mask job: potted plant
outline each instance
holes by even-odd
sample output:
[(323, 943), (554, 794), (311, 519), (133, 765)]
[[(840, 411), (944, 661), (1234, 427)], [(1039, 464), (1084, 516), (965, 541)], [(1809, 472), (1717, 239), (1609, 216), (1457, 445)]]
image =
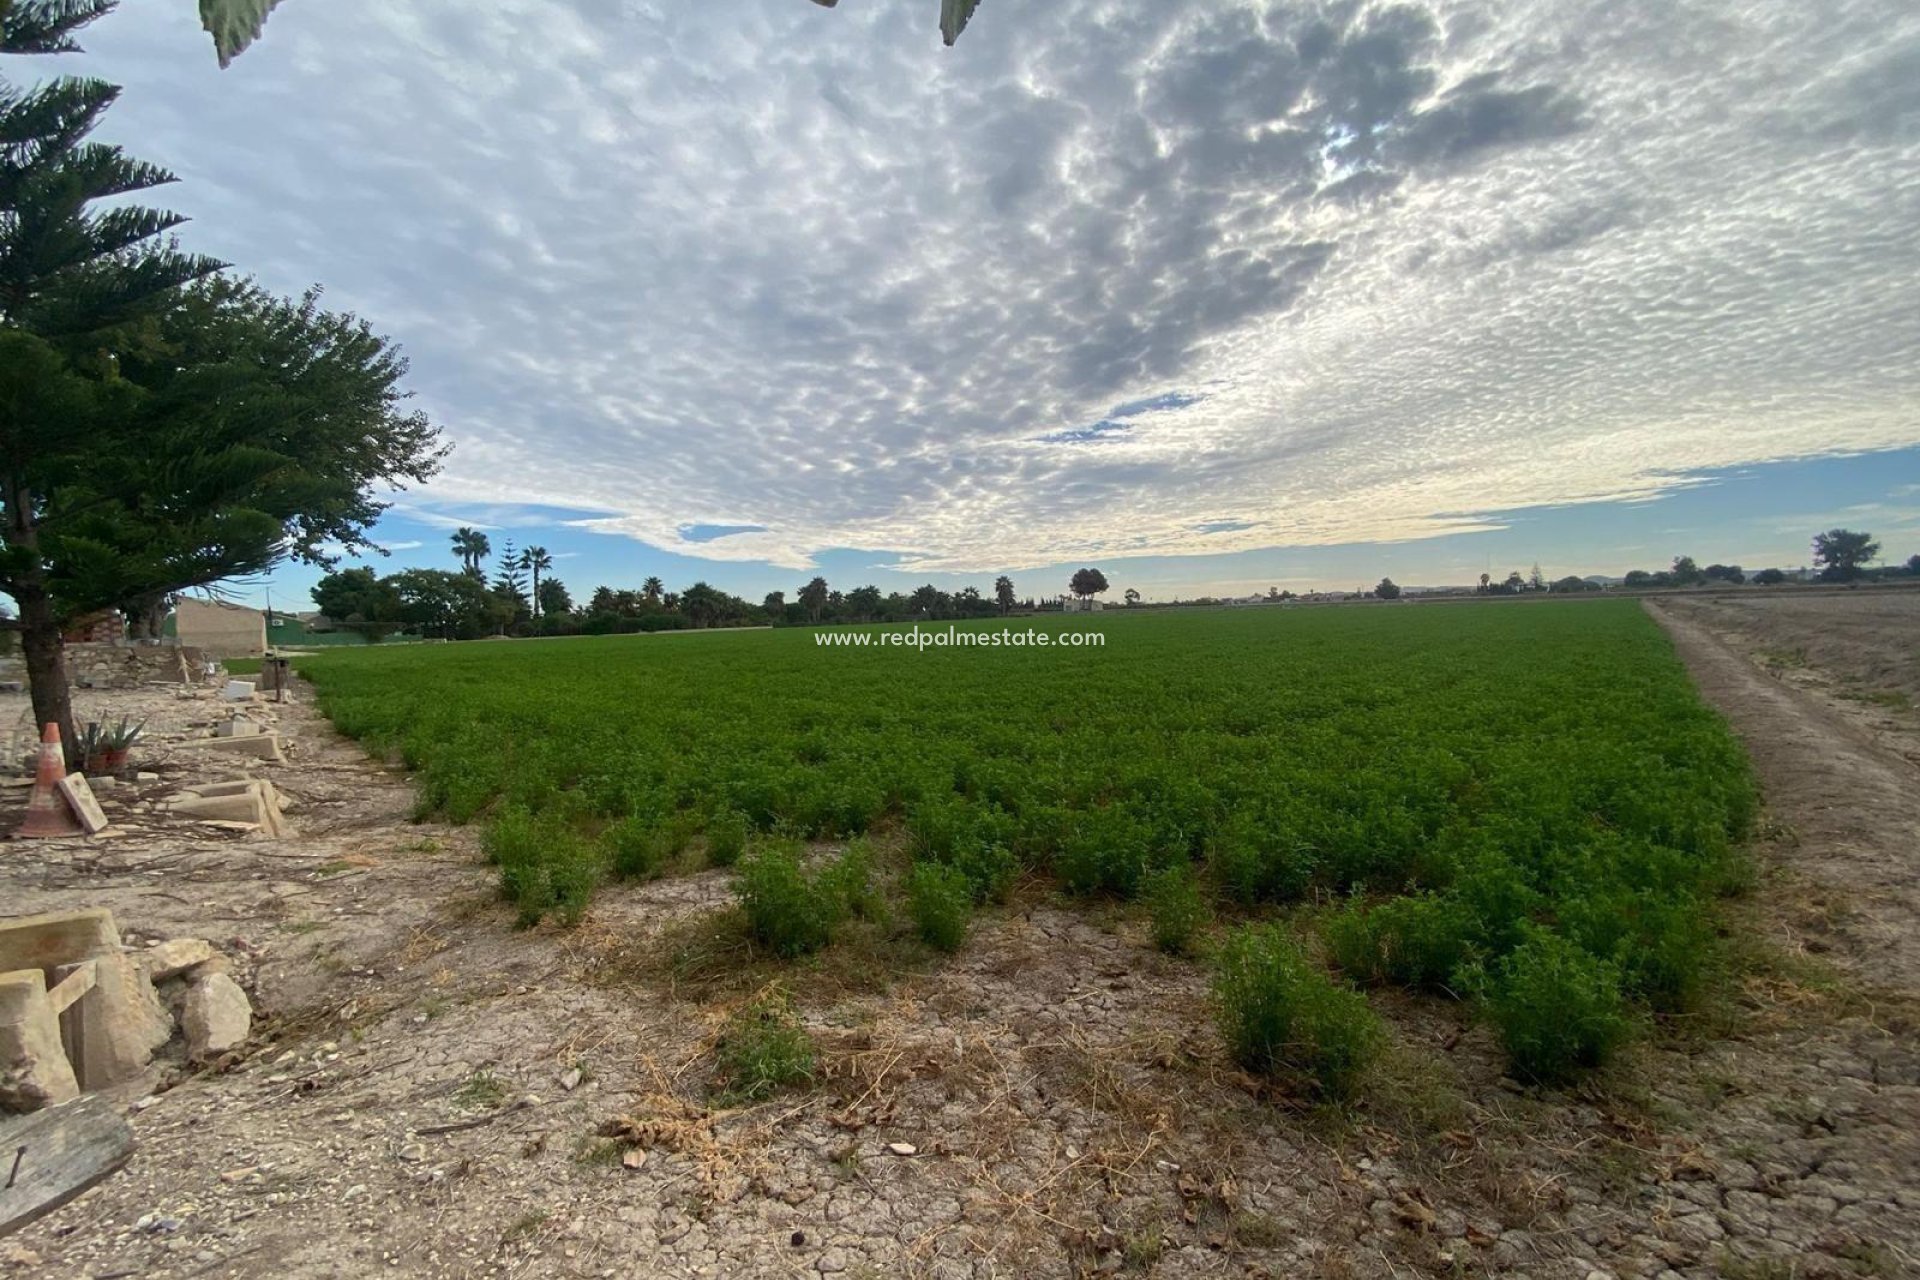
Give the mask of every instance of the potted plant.
[(134, 724), (124, 717), (116, 725), (110, 726), (97, 722), (88, 722), (78, 736), (84, 772), (90, 775), (111, 775), (126, 768), (131, 748), (141, 735), (146, 721)]

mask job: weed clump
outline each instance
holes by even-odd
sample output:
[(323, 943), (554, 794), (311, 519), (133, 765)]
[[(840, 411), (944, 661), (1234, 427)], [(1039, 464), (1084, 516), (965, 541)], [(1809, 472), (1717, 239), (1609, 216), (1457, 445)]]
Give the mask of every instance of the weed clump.
[(1459, 901), (1430, 894), (1393, 899), (1369, 909), (1356, 899), (1325, 921), (1321, 932), (1335, 963), (1346, 975), (1360, 983), (1391, 982), (1418, 989), (1448, 991), (1456, 972), (1472, 955), (1472, 921)]
[(1143, 892), (1151, 914), (1153, 943), (1159, 950), (1172, 955), (1191, 955), (1197, 945), (1198, 936), (1211, 920), (1211, 912), (1189, 864), (1184, 863), (1149, 876)]
[(1232, 935), (1221, 951), (1214, 980), (1214, 993), (1221, 1032), (1235, 1061), (1252, 1073), (1295, 1078), (1323, 1097), (1338, 1100), (1353, 1097), (1385, 1041), (1381, 1025), (1362, 994), (1335, 983), (1315, 967), (1280, 926), (1245, 927)]
[(733, 866), (744, 852), (749, 836), (750, 829), (747, 816), (737, 810), (729, 809), (717, 815), (710, 821), (706, 829), (708, 864), (717, 867)]
[(585, 910), (602, 875), (602, 860), (596, 848), (581, 837), (557, 814), (535, 815), (516, 805), (503, 810), (484, 831), (481, 842), (488, 861), (499, 867), (502, 895), (518, 907), (520, 925), (531, 927), (551, 912), (568, 924), (576, 923)]
[(844, 910), (844, 900), (832, 887), (824, 886), (803, 867), (797, 847), (775, 844), (762, 846), (739, 860), (736, 893), (745, 911), (753, 937), (779, 956), (790, 958), (826, 947)]
[(715, 1082), (720, 1100), (727, 1102), (758, 1102), (786, 1087), (812, 1080), (816, 1058), (813, 1042), (795, 1014), (788, 994), (777, 985), (770, 987), (731, 1016), (715, 1048), (716, 1070)]
[(907, 882), (908, 907), (921, 938), (939, 951), (952, 952), (958, 949), (964, 938), (973, 906), (973, 890), (967, 876), (957, 868), (929, 862), (915, 864)]
[(1618, 968), (1609, 961), (1594, 956), (1554, 933), (1539, 930), (1502, 962), (1486, 993), (1485, 1004), (1514, 1068), (1527, 1077), (1549, 1083), (1564, 1081), (1586, 1070), (1603, 1066), (1632, 1033), (1632, 1023), (1622, 1000)]

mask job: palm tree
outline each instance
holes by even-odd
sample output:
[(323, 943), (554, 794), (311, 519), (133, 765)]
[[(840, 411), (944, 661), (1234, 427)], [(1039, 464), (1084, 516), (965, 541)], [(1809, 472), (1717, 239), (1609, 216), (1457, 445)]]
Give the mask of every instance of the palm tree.
[(484, 580), (485, 574), (480, 564), (491, 552), (490, 542), (485, 533), (469, 527), (461, 527), (451, 537), (454, 549), (463, 564), (464, 571), (470, 576)]
[(533, 604), (533, 614), (537, 618), (541, 612), (539, 608), (541, 572), (553, 569), (553, 560), (546, 548), (537, 546), (529, 546), (521, 553), (520, 564), (531, 573), (531, 589)]
[(663, 598), (664, 584), (658, 576), (649, 576), (643, 583), (642, 593), (649, 604), (659, 604)]

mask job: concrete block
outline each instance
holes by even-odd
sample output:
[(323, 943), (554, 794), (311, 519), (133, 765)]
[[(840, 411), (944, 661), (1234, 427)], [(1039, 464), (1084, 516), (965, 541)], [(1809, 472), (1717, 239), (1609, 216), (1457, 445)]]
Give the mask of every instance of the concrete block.
[(243, 990), (223, 972), (196, 976), (181, 1001), (181, 1025), (186, 1035), (189, 1057), (196, 1062), (208, 1061), (243, 1045), (251, 1030), (251, 1006)]
[(234, 718), (220, 723), (215, 727), (216, 736), (222, 738), (247, 737), (262, 733), (262, 727), (254, 721), (243, 718)]
[(69, 1011), (67, 1049), (82, 1088), (92, 1090), (126, 1079), (143, 1071), (153, 1051), (172, 1037), (173, 1024), (140, 968), (124, 952), (110, 910), (93, 910), (44, 914), (0, 922), (0, 973), (33, 968), (46, 977), (57, 982), (62, 968), (88, 960), (95, 961), (95, 986)]
[(88, 778), (82, 774), (70, 774), (54, 783), (56, 790), (79, 822), (86, 834), (93, 835), (105, 830), (109, 823), (93, 792)]
[(252, 700), (256, 693), (256, 686), (253, 682), (240, 680), (229, 680), (222, 690), (221, 696), (223, 700), (236, 702)]
[(237, 787), (233, 784), (217, 784), (207, 789), (215, 794), (184, 793), (169, 799), (165, 806), (168, 812), (201, 821), (246, 823), (256, 825), (270, 835), (279, 838), (289, 833), (282, 817), (277, 793), (269, 781), (256, 780)]
[(81, 1090), (62, 1043), (58, 1017), (48, 1000), (45, 974), (37, 968), (0, 973), (0, 1113), (31, 1111), (77, 1098)]
[(285, 758), (281, 750), (281, 741), (278, 735), (264, 733), (244, 737), (204, 739), (177, 744), (176, 750), (183, 753), (248, 756), (284, 764)]
[(147, 949), (139, 958), (151, 982), (157, 983), (194, 969), (211, 959), (214, 954), (209, 942), (199, 939), (182, 938), (165, 941)]

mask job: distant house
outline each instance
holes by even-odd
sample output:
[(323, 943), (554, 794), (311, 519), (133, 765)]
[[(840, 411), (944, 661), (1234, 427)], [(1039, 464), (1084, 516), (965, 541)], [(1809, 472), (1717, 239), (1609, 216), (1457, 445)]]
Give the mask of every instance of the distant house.
[(1103, 611), (1103, 603), (1097, 599), (1090, 597), (1081, 597), (1067, 596), (1062, 599), (1062, 610), (1069, 613), (1080, 612), (1098, 612)]
[(211, 658), (257, 656), (267, 651), (267, 630), (265, 614), (259, 610), (217, 601), (208, 601), (182, 598), (175, 607), (174, 630), (180, 645), (201, 649)]

